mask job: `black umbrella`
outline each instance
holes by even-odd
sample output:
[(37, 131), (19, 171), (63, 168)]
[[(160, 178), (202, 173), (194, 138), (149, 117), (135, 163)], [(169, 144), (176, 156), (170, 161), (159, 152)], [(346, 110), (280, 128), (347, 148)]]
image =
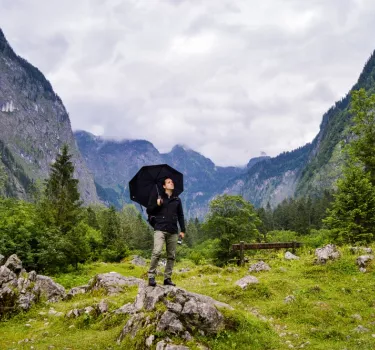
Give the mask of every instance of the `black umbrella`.
[(159, 165), (143, 166), (129, 182), (130, 198), (134, 201), (146, 207), (147, 207), (150, 195), (154, 193), (158, 195), (164, 190), (162, 186), (165, 178), (171, 178), (174, 183), (174, 188), (173, 195), (177, 196), (183, 192), (183, 174), (166, 164), (161, 164)]

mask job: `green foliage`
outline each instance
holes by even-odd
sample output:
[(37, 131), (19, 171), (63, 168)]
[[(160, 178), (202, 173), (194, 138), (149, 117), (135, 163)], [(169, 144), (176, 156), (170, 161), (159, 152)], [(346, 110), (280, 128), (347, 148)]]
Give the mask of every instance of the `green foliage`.
[(40, 217), (46, 226), (45, 233), (40, 237), (39, 262), (42, 269), (54, 272), (67, 269), (70, 265), (78, 267), (78, 263), (86, 261), (90, 255), (90, 243), (88, 239), (88, 231), (93, 236), (92, 229), (88, 224), (84, 223), (84, 214), (81, 206), (80, 195), (78, 191), (78, 180), (73, 178), (74, 171), (74, 167), (71, 161), (72, 156), (68, 154), (68, 146), (64, 145), (60, 154), (58, 154), (55, 163), (51, 165), (51, 172), (50, 177), (46, 180), (45, 185), (44, 195), (37, 204), (37, 209)]
[(78, 189), (78, 180), (73, 178), (74, 174), (74, 166), (71, 160), (72, 155), (68, 154), (68, 146), (64, 145), (60, 154), (58, 154), (55, 162), (51, 166), (51, 172), (49, 177), (46, 181), (45, 196), (45, 208), (49, 211), (56, 226), (65, 234), (74, 228), (81, 219), (81, 206), (80, 195)]
[(296, 232), (287, 230), (280, 230), (278, 231), (272, 231), (268, 232), (266, 238), (267, 242), (290, 242), (297, 241), (299, 240), (298, 235)]
[(153, 246), (153, 231), (147, 222), (143, 219), (141, 215), (134, 205), (125, 205), (119, 213), (119, 217), (120, 223), (124, 238), (127, 243), (128, 247), (133, 250), (142, 250), (150, 253)]
[(319, 230), (311, 230), (309, 234), (308, 235), (304, 235), (299, 237), (298, 240), (299, 241), (303, 243), (305, 247), (316, 248), (321, 247), (331, 242), (332, 242), (333, 237), (332, 236), (332, 232), (329, 230), (325, 229), (321, 229)]
[(375, 105), (375, 95), (368, 95), (364, 89), (352, 92), (352, 107), (351, 111), (353, 115), (353, 123), (351, 130), (355, 137), (350, 143), (348, 149), (351, 159), (355, 159), (364, 165), (365, 172), (369, 173), (370, 178), (372, 185), (375, 185)]
[(215, 264), (220, 265), (227, 263), (230, 258), (234, 257), (234, 253), (231, 248), (233, 243), (237, 243), (242, 240), (247, 241), (253, 241), (259, 238), (259, 233), (256, 226), (259, 225), (260, 221), (252, 204), (246, 201), (240, 196), (236, 196), (222, 195), (211, 201), (209, 212), (207, 219), (203, 225), (203, 228), (208, 238), (219, 238), (219, 248), (216, 252), (215, 259)]
[(344, 172), (344, 178), (338, 181), (338, 190), (331, 210), (328, 211), (328, 216), (324, 221), (331, 230), (336, 241), (340, 243), (357, 243), (361, 244), (371, 242), (374, 237), (375, 213), (375, 190), (370, 179), (369, 173), (365, 173), (361, 167), (353, 164), (347, 166)]
[(375, 158), (374, 154), (375, 146), (375, 95), (368, 96), (365, 90), (361, 90), (352, 92), (352, 104), (353, 124), (350, 130), (354, 136), (350, 143), (345, 146), (347, 158), (343, 171), (344, 175), (337, 183), (338, 190), (332, 208), (328, 213), (329, 214), (325, 221), (328, 228), (332, 229), (333, 234), (337, 242), (344, 243), (367, 243), (373, 241), (374, 237), (375, 211)]
[(264, 231), (266, 232), (274, 230), (289, 230), (297, 232), (302, 235), (307, 234), (313, 229), (318, 229), (322, 228), (322, 219), (325, 218), (327, 209), (331, 204), (333, 199), (333, 195), (332, 191), (325, 190), (321, 196), (317, 197), (301, 197), (296, 199), (290, 198), (286, 199), (281, 203), (272, 211), (269, 208), (262, 217), (265, 219), (264, 224)]
[(1, 195), (4, 191), (5, 186), (7, 179), (7, 175), (5, 171), (5, 168), (1, 160), (1, 153), (0, 156), (0, 193)]
[(0, 253), (6, 256), (13, 254), (17, 254), (23, 262), (25, 268), (34, 269), (38, 266), (38, 257), (39, 243), (41, 238), (44, 234), (45, 228), (38, 216), (38, 214), (35, 208), (32, 204), (12, 199), (0, 199)]
[(125, 238), (122, 233), (120, 222), (118, 215), (114, 206), (112, 206), (103, 212), (103, 215), (101, 228), (103, 245), (102, 258), (106, 261), (110, 261), (112, 262), (119, 261), (123, 258), (128, 255), (128, 248), (126, 244)]

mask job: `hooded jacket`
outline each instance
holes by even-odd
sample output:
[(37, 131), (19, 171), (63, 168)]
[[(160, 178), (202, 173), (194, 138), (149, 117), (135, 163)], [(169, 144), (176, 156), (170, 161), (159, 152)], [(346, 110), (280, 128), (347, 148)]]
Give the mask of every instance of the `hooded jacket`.
[(155, 217), (154, 222), (155, 222), (154, 229), (171, 233), (178, 233), (178, 229), (177, 222), (178, 221), (181, 231), (181, 232), (185, 232), (185, 224), (183, 210), (181, 201), (179, 197), (175, 196), (168, 197), (168, 196), (165, 192), (160, 195), (163, 201), (161, 206), (157, 206), (157, 196), (150, 196), (149, 202), (147, 208), (147, 215)]

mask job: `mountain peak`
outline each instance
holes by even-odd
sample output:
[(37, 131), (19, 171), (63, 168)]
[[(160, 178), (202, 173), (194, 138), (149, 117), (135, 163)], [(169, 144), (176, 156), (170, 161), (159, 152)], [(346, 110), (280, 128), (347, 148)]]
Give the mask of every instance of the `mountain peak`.
[(171, 152), (176, 151), (183, 151), (188, 152), (186, 151), (191, 151), (191, 149), (187, 146), (182, 144), (178, 144), (176, 145), (172, 148)]
[(0, 29), (0, 52), (5, 50), (8, 49), (12, 50), (3, 32), (1, 28)]

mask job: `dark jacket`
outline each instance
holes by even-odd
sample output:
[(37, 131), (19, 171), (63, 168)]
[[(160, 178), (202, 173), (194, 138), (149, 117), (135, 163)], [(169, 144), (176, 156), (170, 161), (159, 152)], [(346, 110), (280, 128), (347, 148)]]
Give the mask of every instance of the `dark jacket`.
[(170, 199), (165, 192), (161, 194), (164, 203), (160, 206), (157, 205), (157, 196), (154, 195), (150, 196), (149, 202), (147, 208), (147, 214), (150, 216), (155, 216), (155, 222), (154, 229), (171, 233), (178, 233), (177, 220), (180, 226), (181, 232), (185, 232), (185, 224), (183, 210), (181, 201), (179, 197), (171, 195)]

